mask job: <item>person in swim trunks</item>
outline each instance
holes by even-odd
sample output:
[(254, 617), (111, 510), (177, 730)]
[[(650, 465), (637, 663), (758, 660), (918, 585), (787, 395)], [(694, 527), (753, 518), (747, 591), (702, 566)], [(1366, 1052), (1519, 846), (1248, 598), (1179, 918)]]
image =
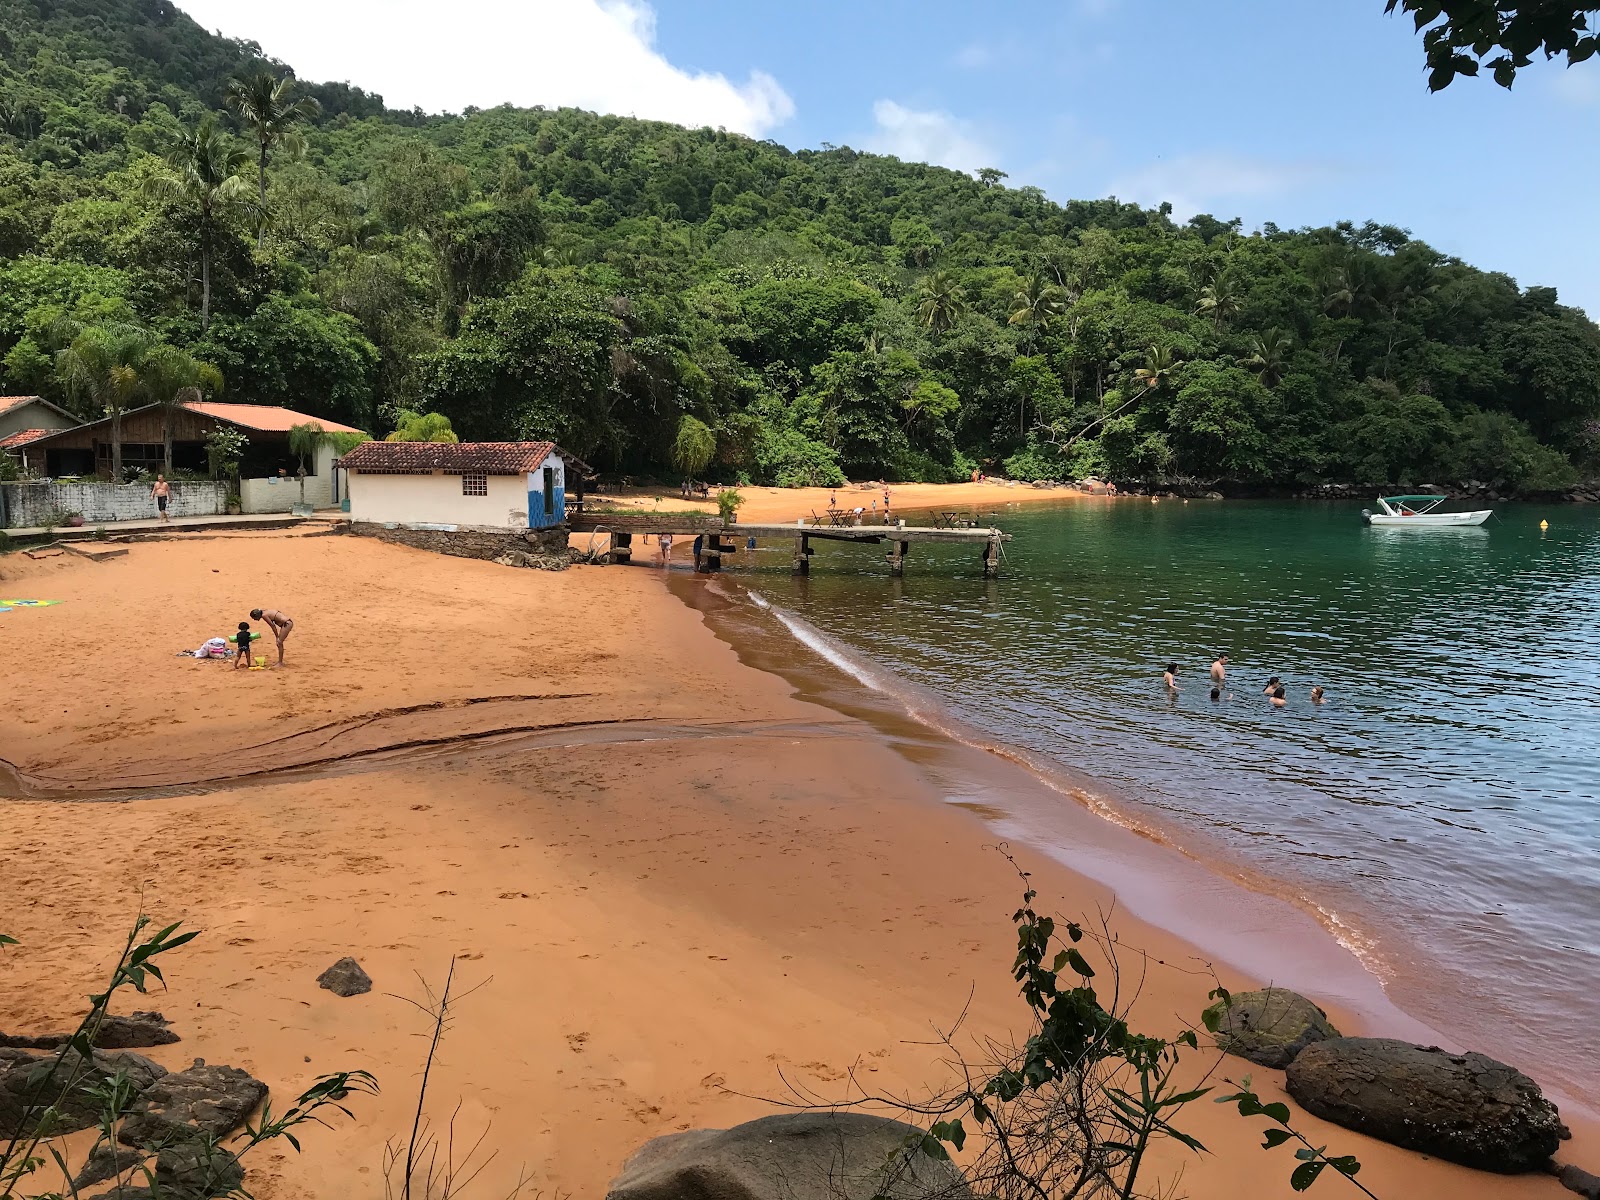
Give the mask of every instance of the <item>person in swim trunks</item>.
[(157, 479), (152, 486), (151, 497), (155, 500), (158, 510), (159, 518), (163, 521), (170, 521), (168, 506), (170, 495), (170, 484), (165, 480), (164, 475), (158, 474)]
[(265, 610), (258, 608), (251, 610), (250, 615), (253, 620), (265, 622), (275, 637), (278, 654), (278, 667), (284, 665), (284, 644), (294, 627), (294, 621), (277, 610)]

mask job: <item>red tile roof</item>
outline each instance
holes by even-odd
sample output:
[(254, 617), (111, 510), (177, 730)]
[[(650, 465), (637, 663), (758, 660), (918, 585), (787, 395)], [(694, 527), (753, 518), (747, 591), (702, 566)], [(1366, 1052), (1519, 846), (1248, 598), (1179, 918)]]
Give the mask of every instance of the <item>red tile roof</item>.
[(186, 404), (189, 409), (247, 428), (267, 432), (288, 432), (293, 425), (316, 423), (329, 433), (352, 433), (363, 432), (346, 425), (278, 406), (207, 402)]
[(34, 395), (25, 395), (21, 396), (0, 396), (0, 412), (8, 411), (20, 405), (39, 400), (42, 398)]
[(14, 450), (42, 438), (61, 431), (52, 429), (29, 429), (16, 432), (0, 440), (0, 450)]
[(370, 441), (358, 445), (342, 456), (341, 465), (356, 472), (422, 473), (436, 470), (451, 474), (520, 475), (537, 470), (555, 448), (553, 442), (488, 442), (432, 443)]

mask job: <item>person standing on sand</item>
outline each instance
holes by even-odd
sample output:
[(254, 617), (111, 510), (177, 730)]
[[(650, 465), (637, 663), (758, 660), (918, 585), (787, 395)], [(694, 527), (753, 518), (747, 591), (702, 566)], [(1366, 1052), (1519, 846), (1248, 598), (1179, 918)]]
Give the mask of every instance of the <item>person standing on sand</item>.
[(284, 643), (293, 630), (294, 621), (278, 610), (265, 610), (259, 608), (250, 610), (251, 619), (265, 622), (275, 637), (278, 654), (278, 667), (284, 666)]
[(159, 519), (164, 522), (170, 521), (168, 510), (170, 494), (170, 485), (165, 479), (163, 474), (158, 474), (157, 478), (152, 487), (150, 495), (155, 502), (158, 510)]
[(1221, 654), (1215, 659), (1210, 668), (1210, 676), (1212, 683), (1215, 687), (1221, 688), (1226, 686), (1226, 668), (1230, 658), (1227, 654)]

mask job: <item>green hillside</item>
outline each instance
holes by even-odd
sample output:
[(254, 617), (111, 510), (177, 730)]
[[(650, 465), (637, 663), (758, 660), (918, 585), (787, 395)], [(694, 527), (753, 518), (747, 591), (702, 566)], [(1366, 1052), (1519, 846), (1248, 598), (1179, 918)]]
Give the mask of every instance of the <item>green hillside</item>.
[[(321, 111), (268, 150), (266, 209), (258, 207), (259, 140), (225, 101), (233, 77), (265, 66), (256, 47), (210, 36), (163, 0), (12, 0), (0, 21), (0, 391), (44, 393), (89, 415), (128, 400), (67, 383), (57, 352), (101, 331), (141, 331), (132, 394), (154, 398), (166, 376), (139, 374), (153, 339), (220, 368), (227, 399), (284, 404), (384, 432), (404, 409), (442, 412), (464, 438), (554, 437), (604, 469), (671, 475), (674, 443), (714, 442), (713, 478), (825, 483), (841, 476), (944, 480), (984, 469), (1030, 478), (1107, 474), (1125, 481), (1189, 479), (1249, 488), (1486, 480), (1514, 490), (1561, 490), (1600, 463), (1600, 330), (1551, 291), (1478, 270), (1382, 224), (1242, 234), (1237, 224), (1202, 216), (1180, 227), (1165, 213), (1107, 200), (1054, 203), (1037, 190), (845, 149), (797, 152), (737, 135), (567, 110), (501, 108), (437, 117), (387, 111), (379, 98), (341, 84), (298, 87)], [(192, 151), (183, 171), (163, 159), (187, 137)], [(218, 133), (194, 144), (211, 113)]]

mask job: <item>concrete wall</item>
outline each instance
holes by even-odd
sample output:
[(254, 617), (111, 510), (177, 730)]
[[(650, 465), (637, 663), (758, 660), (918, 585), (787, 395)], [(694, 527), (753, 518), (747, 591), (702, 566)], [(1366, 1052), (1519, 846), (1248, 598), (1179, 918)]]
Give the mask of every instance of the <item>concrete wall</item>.
[[(148, 484), (117, 485), (108, 483), (53, 484), (1, 484), (7, 528), (41, 527), (67, 513), (81, 512), (87, 525), (154, 518), (159, 515)], [(225, 511), (227, 484), (207, 481), (176, 481), (172, 483), (168, 514), (175, 517), (216, 515)]]
[[(287, 512), (302, 502), (300, 481), (293, 475), (286, 477), (241, 479), (240, 484), (241, 508), (244, 513), (272, 513)], [(332, 447), (325, 445), (319, 449), (315, 463), (315, 474), (308, 474), (304, 482), (304, 502), (317, 510), (336, 506), (334, 460), (336, 456)]]
[(460, 525), (496, 528), (527, 529), (529, 498), (526, 476), (487, 476), (487, 496), (464, 496), (461, 474), (401, 475), (371, 474), (347, 471), (351, 521), (374, 523)]
[(349, 528), (353, 534), (448, 555), (498, 562), (504, 565), (549, 570), (564, 570), (572, 561), (567, 548), (568, 534), (565, 527), (542, 530), (517, 529), (495, 530), (489, 529), (423, 530), (354, 520)]

